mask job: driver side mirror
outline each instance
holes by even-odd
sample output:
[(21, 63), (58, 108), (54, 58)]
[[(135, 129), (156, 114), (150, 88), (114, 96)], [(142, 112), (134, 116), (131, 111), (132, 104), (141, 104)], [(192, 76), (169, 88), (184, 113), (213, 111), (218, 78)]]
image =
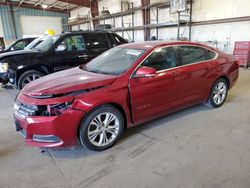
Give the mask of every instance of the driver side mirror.
[(154, 77), (156, 74), (156, 70), (155, 68), (147, 67), (140, 67), (136, 72), (136, 73), (133, 77), (139, 78), (146, 77)]
[(66, 50), (67, 49), (66, 45), (62, 45), (62, 44), (58, 46), (55, 50), (57, 52), (62, 52)]

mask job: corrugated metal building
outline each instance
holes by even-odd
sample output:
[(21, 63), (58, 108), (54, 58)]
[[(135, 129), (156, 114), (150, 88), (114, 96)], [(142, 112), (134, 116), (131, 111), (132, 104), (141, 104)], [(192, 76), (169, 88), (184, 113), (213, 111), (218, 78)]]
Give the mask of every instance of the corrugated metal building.
[[(61, 17), (62, 23), (62, 29), (63, 31), (67, 31), (67, 26), (65, 25), (67, 22), (67, 14), (63, 13), (53, 12), (41, 10), (33, 9), (18, 7), (14, 7), (11, 9), (7, 6), (4, 5), (0, 5), (0, 16), (2, 24), (2, 28), (5, 40), (7, 41), (11, 41), (16, 39), (17, 38), (21, 38), (23, 35), (21, 24), (20, 20), (21, 16), (37, 16), (56, 17)], [(13, 22), (12, 20), (13, 17)]]

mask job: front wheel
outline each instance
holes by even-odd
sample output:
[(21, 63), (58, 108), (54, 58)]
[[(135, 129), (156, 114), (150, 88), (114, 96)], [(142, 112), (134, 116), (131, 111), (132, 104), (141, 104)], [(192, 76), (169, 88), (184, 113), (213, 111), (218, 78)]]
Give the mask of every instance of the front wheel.
[(209, 102), (210, 105), (216, 108), (222, 106), (226, 99), (228, 91), (228, 85), (225, 79), (221, 78), (217, 80), (214, 84), (211, 90), (208, 102)]
[(44, 74), (36, 70), (29, 70), (31, 71), (27, 71), (21, 74), (20, 78), (19, 76), (18, 85), (18, 89), (20, 89), (21, 90), (24, 86), (32, 81), (33, 81), (43, 76), (44, 76)]
[(81, 125), (79, 133), (79, 137), (81, 144), (91, 150), (100, 151), (107, 149), (113, 146), (120, 136), (123, 131), (124, 127), (124, 122), (123, 117), (119, 111), (117, 109), (110, 105), (104, 105), (95, 109), (86, 116), (82, 122)]

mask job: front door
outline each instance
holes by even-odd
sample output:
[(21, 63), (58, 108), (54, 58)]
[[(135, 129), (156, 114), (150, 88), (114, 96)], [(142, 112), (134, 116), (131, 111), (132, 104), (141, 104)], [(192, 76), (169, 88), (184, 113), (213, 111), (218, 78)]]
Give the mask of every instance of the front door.
[(76, 35), (71, 35), (64, 38), (58, 45), (55, 49), (54, 55), (50, 58), (54, 66), (55, 71), (57, 71), (77, 66), (81, 64), (87, 63), (89, 60), (88, 51), (87, 51), (83, 36), (80, 34)]
[(143, 62), (141, 66), (151, 67), (156, 69), (158, 71), (154, 77), (144, 77), (140, 78), (132, 77), (130, 80), (130, 88), (132, 108), (133, 119), (135, 123), (140, 123), (152, 118), (158, 116), (165, 114), (171, 110), (175, 109), (178, 96), (176, 96), (176, 91), (178, 90), (176, 80), (177, 75), (175, 70), (178, 64), (177, 62), (177, 58), (174, 47), (166, 47), (162, 48), (158, 48)]

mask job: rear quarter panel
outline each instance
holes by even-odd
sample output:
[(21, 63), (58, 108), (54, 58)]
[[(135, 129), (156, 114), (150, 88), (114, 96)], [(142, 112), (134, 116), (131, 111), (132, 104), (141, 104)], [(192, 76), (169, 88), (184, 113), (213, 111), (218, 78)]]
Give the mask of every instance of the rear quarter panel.
[(229, 85), (229, 89), (230, 88), (232, 87), (234, 82), (236, 82), (238, 75), (239, 72), (237, 62), (236, 64), (234, 56), (226, 54), (222, 52), (219, 52), (219, 54), (218, 58), (210, 62), (209, 69), (210, 67), (210, 71), (208, 75), (208, 79), (210, 83), (210, 89), (209, 87), (210, 91), (215, 81), (221, 77), (225, 78), (227, 81)]

